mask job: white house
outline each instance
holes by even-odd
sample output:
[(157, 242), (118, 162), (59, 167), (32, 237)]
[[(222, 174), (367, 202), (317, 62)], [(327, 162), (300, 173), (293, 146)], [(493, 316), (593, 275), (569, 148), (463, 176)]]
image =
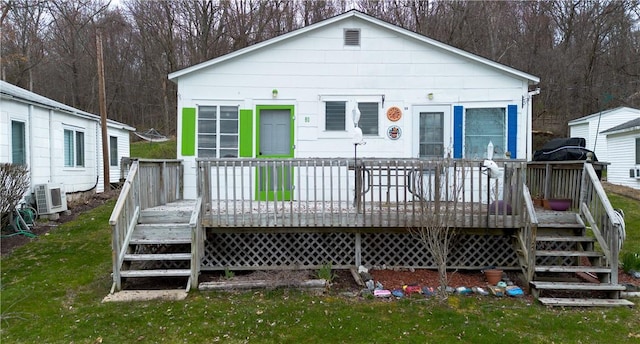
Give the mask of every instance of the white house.
[[(62, 186), (62, 191), (67, 194), (94, 191), (103, 193), (103, 178), (101, 125), (99, 116), (77, 109), (36, 94), (0, 80), (0, 162), (9, 163), (26, 164), (30, 172), (31, 191), (35, 191), (35, 186), (45, 184)], [(120, 175), (120, 157), (129, 156), (130, 139), (129, 134), (135, 128), (115, 121), (107, 120), (110, 163), (110, 182), (118, 182)]]
[(609, 147), (608, 154), (611, 164), (608, 168), (607, 173), (607, 181), (611, 183), (628, 186), (636, 189), (640, 189), (640, 116), (636, 118), (601, 132), (601, 134), (606, 136), (607, 147)]
[(606, 110), (592, 114), (573, 120), (568, 123), (570, 137), (583, 137), (586, 141), (586, 148), (593, 151), (599, 161), (612, 163), (611, 168), (616, 161), (609, 155), (612, 151), (607, 148), (609, 144), (605, 134), (603, 132), (609, 129), (629, 121), (640, 117), (640, 110), (626, 107), (620, 107), (618, 108)]
[(489, 141), (494, 146), (494, 158), (531, 159), (531, 96), (538, 93), (529, 89), (539, 82), (539, 78), (352, 10), (337, 16), (243, 49), (170, 74), (168, 78), (178, 84), (178, 158), (185, 162), (185, 198), (196, 197), (196, 158), (250, 157), (261, 158), (353, 157), (356, 126), (362, 131), (364, 144), (357, 147), (357, 156), (383, 158), (486, 158)]

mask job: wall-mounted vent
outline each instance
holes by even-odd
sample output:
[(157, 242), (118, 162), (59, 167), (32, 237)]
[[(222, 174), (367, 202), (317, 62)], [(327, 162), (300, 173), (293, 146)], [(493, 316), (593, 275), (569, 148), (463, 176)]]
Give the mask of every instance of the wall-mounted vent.
[(360, 46), (360, 30), (358, 29), (345, 29), (344, 32), (344, 45), (347, 46)]

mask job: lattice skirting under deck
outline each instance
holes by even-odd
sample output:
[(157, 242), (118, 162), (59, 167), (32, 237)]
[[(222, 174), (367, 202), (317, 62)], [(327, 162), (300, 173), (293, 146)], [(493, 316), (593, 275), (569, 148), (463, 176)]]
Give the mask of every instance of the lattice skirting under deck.
[[(205, 243), (204, 256), (201, 263), (202, 270), (244, 269), (313, 269), (329, 263), (333, 268), (346, 268), (361, 264), (368, 266), (435, 268), (433, 259), (420, 242), (410, 234), (402, 233), (354, 233), (344, 232), (322, 233), (309, 232), (267, 233), (228, 233), (208, 232)], [(476, 269), (488, 266), (497, 266), (505, 268), (519, 268), (519, 262), (510, 237), (506, 235), (479, 235), (461, 234), (452, 248), (449, 258), (449, 267)]]

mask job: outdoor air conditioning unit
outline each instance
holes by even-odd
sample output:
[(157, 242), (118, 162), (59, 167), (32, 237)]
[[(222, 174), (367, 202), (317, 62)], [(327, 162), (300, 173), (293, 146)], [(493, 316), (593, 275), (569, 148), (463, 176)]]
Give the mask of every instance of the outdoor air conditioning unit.
[(67, 210), (67, 204), (66, 195), (61, 184), (40, 184), (35, 186), (35, 191), (38, 214), (51, 214), (61, 212)]

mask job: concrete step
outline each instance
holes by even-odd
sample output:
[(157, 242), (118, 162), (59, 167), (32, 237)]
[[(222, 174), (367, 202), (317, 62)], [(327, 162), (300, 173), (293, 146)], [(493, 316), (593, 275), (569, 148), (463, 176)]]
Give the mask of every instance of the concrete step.
[(537, 298), (543, 305), (551, 306), (564, 307), (614, 307), (623, 306), (632, 307), (635, 305), (631, 301), (623, 299), (608, 299), (576, 298)]
[(584, 266), (535, 266), (535, 272), (540, 272), (563, 273), (572, 273), (581, 272), (602, 273), (610, 273), (612, 269), (604, 267)]
[(124, 270), (120, 272), (121, 277), (131, 278), (142, 277), (188, 277), (191, 275), (191, 271), (188, 269), (158, 269), (154, 270)]
[(191, 229), (188, 224), (178, 224), (173, 223), (169, 224), (137, 224), (131, 236), (130, 244), (187, 244), (191, 243)]
[(533, 281), (529, 283), (533, 288), (541, 290), (563, 290), (586, 291), (622, 291), (626, 289), (624, 285), (605, 283), (591, 283), (569, 282), (559, 282), (537, 281)]
[(124, 259), (126, 261), (160, 261), (158, 260), (166, 261), (187, 260), (191, 260), (191, 253), (164, 253), (160, 254), (125, 254)]

